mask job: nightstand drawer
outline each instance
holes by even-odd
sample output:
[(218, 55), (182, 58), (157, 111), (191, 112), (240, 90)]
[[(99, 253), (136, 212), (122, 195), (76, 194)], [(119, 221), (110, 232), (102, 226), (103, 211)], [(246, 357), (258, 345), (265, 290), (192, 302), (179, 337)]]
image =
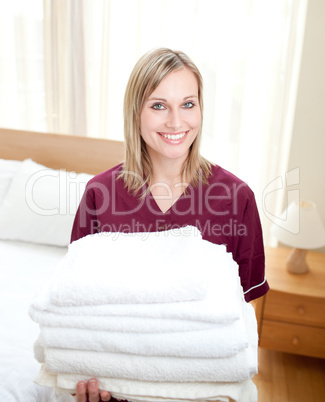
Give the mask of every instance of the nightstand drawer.
[(261, 331), (260, 344), (259, 346), (266, 348), (285, 352), (311, 356), (321, 358), (325, 358), (325, 329), (315, 327), (301, 326), (293, 324), (286, 324), (286, 323), (264, 320)]
[(281, 321), (300, 324), (309, 325), (325, 328), (325, 299), (289, 294), (272, 290), (270, 290), (266, 296), (266, 301), (264, 309), (264, 318), (277, 321)]

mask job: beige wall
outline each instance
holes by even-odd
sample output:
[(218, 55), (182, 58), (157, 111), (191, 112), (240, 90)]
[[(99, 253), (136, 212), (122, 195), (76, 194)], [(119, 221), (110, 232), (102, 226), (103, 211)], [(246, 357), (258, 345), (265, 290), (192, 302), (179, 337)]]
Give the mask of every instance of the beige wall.
[[(309, 0), (308, 5), (304, 40), (297, 96), (297, 100), (293, 128), (292, 146), (289, 161), (289, 170), (300, 167), (300, 199), (310, 199), (316, 202), (325, 225), (325, 0)], [(325, 247), (317, 251), (325, 252)]]

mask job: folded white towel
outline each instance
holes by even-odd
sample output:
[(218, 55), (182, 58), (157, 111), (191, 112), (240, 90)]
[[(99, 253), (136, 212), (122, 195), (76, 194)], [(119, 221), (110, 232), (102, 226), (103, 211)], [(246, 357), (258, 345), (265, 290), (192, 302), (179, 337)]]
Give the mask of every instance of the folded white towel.
[(130, 379), (146, 381), (159, 381), (186, 382), (190, 381), (211, 382), (217, 381), (228, 382), (240, 381), (251, 378), (257, 371), (257, 347), (250, 346), (233, 356), (224, 358), (197, 358), (144, 356), (131, 354), (85, 351), (79, 351), (68, 349), (63, 349), (49, 348), (45, 349), (45, 362), (47, 370), (54, 373), (74, 373), (88, 375), (95, 377), (99, 376)]
[(193, 226), (161, 232), (143, 233), (115, 233), (105, 232), (84, 237), (74, 242), (70, 246), (66, 257), (60, 265), (60, 275), (56, 276), (52, 288), (52, 303), (60, 306), (91, 305), (114, 303), (162, 303), (195, 300), (199, 300), (205, 297), (212, 270), (211, 262), (216, 260), (220, 247), (223, 251), (226, 246), (218, 246), (203, 240), (199, 230)]
[(79, 350), (91, 350), (99, 352), (115, 352), (156, 356), (200, 357), (221, 357), (232, 356), (248, 346), (246, 334), (242, 326), (238, 325), (239, 321), (237, 321), (228, 327), (222, 326), (214, 329), (203, 331), (178, 332), (166, 333), (124, 333), (101, 331), (94, 331), (85, 329), (48, 327), (42, 327), (39, 341), (44, 348), (61, 348)]
[[(98, 377), (99, 387), (102, 389), (109, 390), (115, 398), (126, 399), (130, 401), (144, 400), (149, 402), (164, 401), (171, 401), (175, 402), (180, 401), (202, 401), (215, 400), (221, 397), (229, 397), (232, 401), (241, 402), (257, 402), (257, 391), (255, 386), (251, 379), (238, 382), (188, 382), (184, 383), (180, 382), (151, 382), (112, 378)], [(39, 385), (58, 387), (64, 392), (73, 393), (78, 381), (88, 381), (91, 377), (73, 374), (60, 374), (58, 375), (48, 372), (43, 365), (35, 381)]]
[(41, 325), (46, 326), (69, 328), (82, 328), (94, 330), (100, 330), (122, 332), (147, 333), (188, 331), (211, 329), (215, 327), (215, 324), (208, 322), (188, 320), (167, 319), (139, 317), (89, 316), (59, 315), (30, 308), (29, 312), (32, 319)]
[[(31, 316), (36, 318), (36, 321), (46, 325), (64, 326), (59, 321), (66, 322), (63, 316), (78, 317), (88, 317), (104, 316), (103, 322), (109, 317), (116, 316), (177, 319), (185, 320), (206, 321), (216, 323), (221, 323), (230, 322), (240, 317), (239, 304), (243, 299), (243, 293), (238, 272), (238, 266), (234, 261), (230, 253), (227, 253), (224, 246), (218, 246), (202, 240), (205, 245), (206, 249), (213, 248), (215, 255), (215, 259), (210, 264), (213, 268), (211, 275), (208, 291), (205, 299), (196, 301), (189, 301), (173, 303), (158, 303), (114, 304), (62, 307), (56, 306), (51, 301), (51, 284), (41, 292), (32, 304), (31, 309)], [(53, 321), (50, 313), (56, 314), (57, 316), (52, 324), (46, 324), (40, 321), (42, 315), (38, 311), (42, 311), (47, 318)], [(100, 317), (96, 321), (101, 322)], [(96, 294), (96, 290), (92, 291)], [(105, 324), (102, 323), (104, 329)], [(77, 290), (73, 293), (78, 293)]]
[[(98, 321), (103, 317), (128, 317), (151, 318), (203, 321), (214, 323), (226, 323), (231, 322), (239, 318), (239, 304), (243, 297), (243, 293), (239, 283), (238, 274), (228, 278), (229, 271), (224, 273), (223, 277), (216, 284), (212, 283), (207, 298), (201, 301), (170, 303), (142, 304), (112, 304), (93, 306), (59, 307), (51, 304), (48, 296), (49, 292), (42, 292), (31, 305), (31, 314), (41, 312), (45, 315), (52, 314), (57, 316), (55, 325), (60, 326), (60, 319), (65, 320), (64, 316), (76, 317), (98, 317)], [(222, 283), (228, 289), (228, 293), (233, 298), (223, 297), (218, 290)]]
[[(150, 381), (241, 381), (249, 378), (257, 372), (257, 344), (258, 340), (256, 319), (254, 314), (245, 314), (244, 321), (249, 328), (247, 332), (249, 347), (239, 352), (234, 356), (219, 358), (203, 358), (169, 357), (146, 356), (122, 353), (114, 353), (52, 348), (45, 348), (45, 356), (43, 353), (44, 349), (42, 344), (36, 343), (35, 348), (35, 356), (41, 363), (45, 361), (47, 370), (56, 373), (74, 373), (88, 375), (96, 377), (100, 376)], [(246, 304), (245, 312), (253, 312), (253, 306)], [(175, 323), (180, 321), (174, 319)]]
[[(240, 319), (233, 322), (227, 325), (215, 325), (215, 327), (207, 330), (179, 332), (158, 333), (141, 333), (102, 331), (95, 331), (87, 329), (50, 327), (41, 327), (41, 331), (39, 339), (39, 344), (44, 348), (60, 348), (82, 350), (91, 350), (99, 352), (115, 352), (157, 356), (200, 357), (223, 357), (232, 356), (248, 346), (248, 331), (256, 331), (255, 319), (255, 312), (252, 306), (244, 302), (242, 304), (242, 313)], [(251, 340), (255, 335), (250, 335)]]

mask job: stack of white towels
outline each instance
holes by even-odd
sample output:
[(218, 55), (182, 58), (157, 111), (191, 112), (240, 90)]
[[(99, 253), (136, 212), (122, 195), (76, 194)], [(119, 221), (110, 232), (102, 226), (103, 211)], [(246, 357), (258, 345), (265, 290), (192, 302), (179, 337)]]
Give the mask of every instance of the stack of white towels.
[(40, 335), (35, 344), (35, 357), (43, 365), (35, 382), (66, 392), (74, 392), (78, 381), (97, 377), (101, 389), (110, 391), (114, 397), (135, 402), (175, 401), (230, 401), (257, 402), (257, 390), (251, 379), (257, 372), (257, 328), (254, 308), (244, 301), (237, 265), (225, 246), (213, 244), (203, 239), (196, 227), (188, 226), (183, 228), (160, 232), (128, 234), (116, 233), (104, 233), (87, 236), (71, 244), (65, 258), (61, 261), (49, 283), (30, 306), (30, 315), (40, 326)]

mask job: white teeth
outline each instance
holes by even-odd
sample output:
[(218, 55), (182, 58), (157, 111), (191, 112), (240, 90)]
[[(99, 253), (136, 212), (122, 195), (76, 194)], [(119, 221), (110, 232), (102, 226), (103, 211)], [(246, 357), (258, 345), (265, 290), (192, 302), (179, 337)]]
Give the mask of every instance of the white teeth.
[(175, 134), (177, 135), (169, 134), (162, 134), (163, 137), (167, 139), (176, 140), (178, 140), (184, 137), (186, 133), (184, 132), (185, 133)]

